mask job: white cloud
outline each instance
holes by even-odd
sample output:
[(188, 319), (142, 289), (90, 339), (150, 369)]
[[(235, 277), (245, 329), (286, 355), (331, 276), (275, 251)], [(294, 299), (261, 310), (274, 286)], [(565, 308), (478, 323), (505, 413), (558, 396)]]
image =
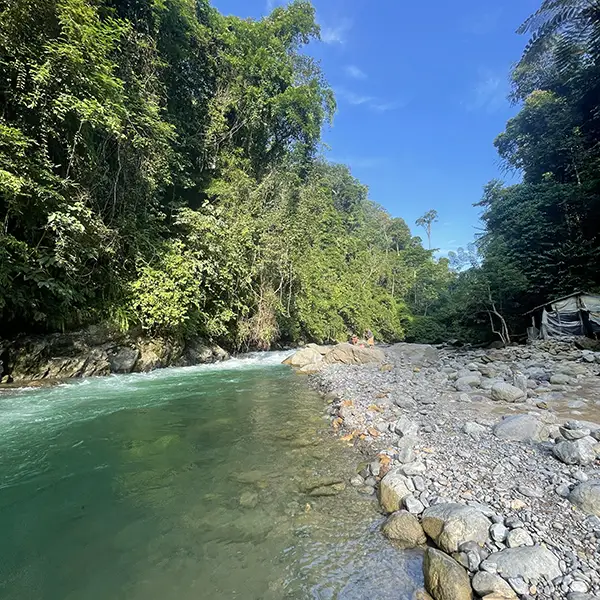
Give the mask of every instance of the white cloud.
[(503, 109), (509, 104), (507, 98), (509, 91), (509, 86), (508, 77), (503, 74), (501, 75), (488, 69), (482, 69), (479, 73), (479, 78), (472, 90), (471, 98), (466, 104), (468, 109), (472, 111), (483, 111), (491, 114)]
[(345, 44), (347, 34), (352, 26), (352, 22), (348, 19), (344, 19), (334, 26), (329, 26), (321, 23), (321, 41), (326, 44)]
[(358, 67), (354, 65), (348, 65), (345, 67), (345, 71), (351, 78), (363, 80), (367, 78), (367, 74)]
[(378, 112), (385, 112), (399, 108), (399, 104), (395, 102), (382, 102), (380, 103), (374, 103), (370, 105), (372, 109)]
[(344, 100), (350, 104), (356, 106), (358, 106), (366, 104), (370, 105), (376, 100), (374, 97), (362, 94), (358, 94), (354, 92), (341, 88), (336, 90), (337, 94)]
[(376, 112), (385, 112), (399, 108), (407, 104), (404, 102), (386, 102), (374, 96), (363, 94), (359, 94), (342, 87), (335, 89), (337, 96), (347, 103), (353, 106), (365, 106), (369, 109)]

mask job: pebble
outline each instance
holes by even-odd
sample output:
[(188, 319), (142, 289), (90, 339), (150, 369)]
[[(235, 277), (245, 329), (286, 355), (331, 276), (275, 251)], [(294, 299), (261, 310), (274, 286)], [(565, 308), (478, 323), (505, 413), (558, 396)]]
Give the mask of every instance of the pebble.
[(405, 507), (407, 511), (413, 514), (418, 515), (422, 513), (426, 509), (422, 502), (411, 494), (411, 495), (405, 497), (403, 501)]
[(356, 475), (350, 479), (350, 482), (353, 487), (361, 487), (364, 483), (363, 479), (360, 475)]
[(542, 498), (544, 494), (541, 490), (532, 487), (524, 484), (520, 484), (517, 489), (522, 494), (527, 497), (534, 498)]
[(511, 530), (508, 534), (506, 539), (507, 547), (512, 548), (523, 546), (533, 546), (534, 542), (529, 532), (523, 528), (517, 528)]
[(567, 484), (562, 484), (558, 486), (557, 486), (555, 490), (558, 495), (565, 498), (569, 496), (570, 494), (570, 486)]
[(507, 537), (508, 533), (508, 529), (501, 523), (494, 523), (490, 528), (490, 535), (492, 539), (496, 542), (503, 542)]
[(577, 580), (570, 584), (570, 590), (571, 592), (580, 593), (587, 593), (588, 591), (588, 585), (583, 581), (579, 581)]
[(529, 587), (525, 581), (521, 578), (509, 578), (508, 582), (515, 592), (520, 595), (527, 594), (529, 591)]

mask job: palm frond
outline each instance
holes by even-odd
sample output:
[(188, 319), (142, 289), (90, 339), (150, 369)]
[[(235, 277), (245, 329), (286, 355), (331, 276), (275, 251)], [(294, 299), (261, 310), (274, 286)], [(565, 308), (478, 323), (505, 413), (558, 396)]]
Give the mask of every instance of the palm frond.
[(557, 57), (573, 55), (559, 49), (562, 44), (567, 44), (571, 49), (574, 44), (582, 47), (582, 53), (593, 51), (597, 56), (600, 43), (600, 0), (544, 0), (540, 8), (523, 23), (516, 32), (520, 34), (530, 33), (530, 39), (525, 48), (520, 63), (534, 63), (539, 60), (542, 55), (550, 49), (559, 50)]

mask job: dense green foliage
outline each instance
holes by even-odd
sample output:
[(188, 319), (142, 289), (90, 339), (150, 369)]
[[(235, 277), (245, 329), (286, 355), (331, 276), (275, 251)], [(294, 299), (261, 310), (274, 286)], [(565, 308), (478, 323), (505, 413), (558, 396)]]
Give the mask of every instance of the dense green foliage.
[(513, 70), (513, 101), (521, 103), (520, 112), (507, 123), (506, 130), (496, 138), (495, 145), (506, 166), (522, 173), (522, 183), (506, 187), (497, 181), (489, 184), (480, 203), (485, 232), (477, 242), (478, 256), (465, 254), (452, 257), (462, 272), (435, 308), (436, 325), (464, 339), (485, 335), (485, 330), (501, 331), (503, 316), (509, 330), (523, 335), (527, 324), (522, 313), (554, 298), (579, 290), (600, 290), (600, 272), (597, 267), (600, 257), (600, 10), (598, 4), (580, 0), (544, 0), (540, 9), (520, 29), (520, 33), (533, 32), (521, 62)]
[(300, 50), (320, 34), (310, 2), (298, 0), (258, 21), (222, 16), (204, 0), (0, 0), (0, 310), (4, 334), (71, 329), (107, 319), (125, 328), (140, 327), (152, 334), (181, 336), (200, 335), (233, 345), (266, 347), (277, 339), (328, 341), (370, 327), (380, 338), (399, 339), (417, 314), (424, 317), (452, 276), (447, 261), (435, 261), (401, 219), (394, 219), (367, 199), (367, 191), (344, 166), (329, 164), (319, 158), (321, 127), (334, 116), (335, 100), (318, 64)]

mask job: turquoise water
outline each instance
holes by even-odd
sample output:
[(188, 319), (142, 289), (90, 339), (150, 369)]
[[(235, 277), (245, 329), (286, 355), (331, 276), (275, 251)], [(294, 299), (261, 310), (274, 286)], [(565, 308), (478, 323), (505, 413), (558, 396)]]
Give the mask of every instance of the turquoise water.
[(375, 500), (348, 488), (335, 497), (312, 497), (306, 494), (306, 484), (318, 476), (347, 481), (359, 458), (353, 451), (327, 433), (323, 400), (280, 363), (282, 355), (264, 353), (218, 365), (164, 370), (146, 374), (91, 379), (52, 388), (1, 393), (0, 403), (0, 598), (13, 600), (160, 600), (317, 598), (321, 599), (410, 598), (421, 582), (419, 554), (396, 551), (377, 532), (380, 517)]

